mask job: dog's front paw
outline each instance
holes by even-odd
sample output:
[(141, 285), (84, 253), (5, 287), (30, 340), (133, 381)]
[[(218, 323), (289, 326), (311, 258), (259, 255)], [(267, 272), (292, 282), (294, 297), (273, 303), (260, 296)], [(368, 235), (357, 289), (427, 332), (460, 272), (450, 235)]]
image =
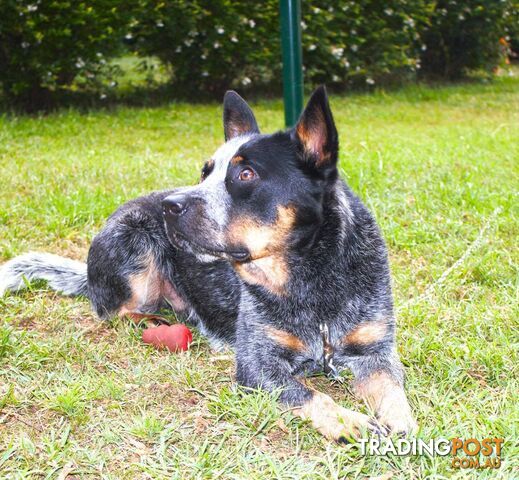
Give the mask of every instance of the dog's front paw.
[(411, 411), (408, 405), (401, 405), (400, 408), (382, 409), (377, 412), (377, 419), (379, 423), (387, 428), (389, 433), (408, 436), (416, 434), (418, 430), (418, 426), (412, 415)]
[(365, 437), (369, 433), (380, 435), (387, 435), (387, 431), (385, 427), (379, 424), (366, 415), (338, 406), (338, 408), (328, 420), (327, 432), (321, 432), (328, 438), (336, 441), (340, 443), (350, 443), (350, 441)]
[(343, 443), (360, 438), (368, 432), (383, 434), (387, 433), (383, 427), (379, 426), (366, 415), (345, 408), (337, 404), (329, 396), (319, 392), (314, 392), (312, 399), (302, 406), (293, 412), (304, 419), (310, 420), (314, 428), (320, 433), (328, 439)]
[(377, 372), (362, 381), (358, 382), (355, 386), (355, 390), (357, 395), (365, 400), (370, 407), (375, 411), (376, 417), (379, 423), (387, 428), (389, 433), (405, 435), (417, 433), (418, 427), (412, 415), (410, 406), (402, 386), (396, 379), (386, 372)]

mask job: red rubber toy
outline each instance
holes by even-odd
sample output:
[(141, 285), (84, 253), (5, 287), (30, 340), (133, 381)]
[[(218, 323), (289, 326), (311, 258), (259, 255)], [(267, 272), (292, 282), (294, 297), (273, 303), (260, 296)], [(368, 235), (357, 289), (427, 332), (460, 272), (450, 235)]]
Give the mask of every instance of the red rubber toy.
[(172, 352), (187, 351), (193, 338), (191, 331), (185, 325), (179, 324), (169, 326), (165, 325), (145, 329), (142, 334), (142, 339), (144, 343), (152, 345), (159, 349), (167, 349)]

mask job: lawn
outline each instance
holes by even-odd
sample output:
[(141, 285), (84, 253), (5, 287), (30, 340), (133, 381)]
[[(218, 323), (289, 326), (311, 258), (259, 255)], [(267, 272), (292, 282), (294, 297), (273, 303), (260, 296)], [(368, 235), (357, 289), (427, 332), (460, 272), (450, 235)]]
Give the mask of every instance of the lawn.
[[(356, 445), (339, 446), (322, 439), (310, 426), (278, 407), (274, 398), (266, 394), (248, 395), (236, 388), (232, 356), (212, 353), (206, 341), (199, 335), (189, 352), (176, 355), (156, 351), (141, 343), (139, 329), (120, 321), (98, 322), (85, 299), (64, 298), (38, 285), (23, 293), (0, 299), (0, 478), (103, 478), (111, 479), (170, 478), (323, 478), (465, 478), (510, 478), (519, 476), (518, 283), (519, 79), (503, 77), (492, 83), (432, 88), (413, 86), (395, 92), (331, 97), (340, 135), (342, 175), (376, 215), (389, 245), (398, 323), (398, 347), (407, 371), (407, 390), (424, 437), (504, 437), (503, 460), (500, 470), (454, 471), (448, 457), (363, 457)], [(157, 108), (124, 108), (86, 113), (71, 110), (40, 117), (0, 116), (0, 161), (3, 184), (0, 193), (0, 263), (27, 250), (42, 250), (85, 260), (89, 243), (109, 214), (121, 203), (147, 192), (196, 182), (203, 162), (223, 140), (220, 104), (194, 105), (173, 103)], [(254, 103), (261, 129), (271, 132), (282, 127), (282, 102), (274, 100)], [(366, 407), (354, 400), (344, 387), (317, 377), (311, 381), (346, 406), (364, 411)]]

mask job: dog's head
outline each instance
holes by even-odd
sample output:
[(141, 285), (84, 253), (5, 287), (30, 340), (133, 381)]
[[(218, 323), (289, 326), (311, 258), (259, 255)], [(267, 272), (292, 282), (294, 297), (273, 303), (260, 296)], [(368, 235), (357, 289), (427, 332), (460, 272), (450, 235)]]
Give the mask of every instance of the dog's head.
[(178, 247), (195, 253), (201, 261), (213, 261), (218, 258), (225, 258), (233, 262), (239, 271), (264, 271), (268, 264), (279, 271), (279, 263), (285, 252), (294, 245), (302, 246), (314, 236), (322, 221), (323, 197), (337, 177), (338, 137), (324, 87), (320, 87), (313, 94), (296, 126), (290, 130), (269, 135), (260, 134), (254, 114), (246, 102), (235, 92), (227, 92), (224, 99), (224, 122), (225, 142), (203, 166), (200, 183), (196, 186), (178, 189), (163, 201), (164, 218), (169, 238)]

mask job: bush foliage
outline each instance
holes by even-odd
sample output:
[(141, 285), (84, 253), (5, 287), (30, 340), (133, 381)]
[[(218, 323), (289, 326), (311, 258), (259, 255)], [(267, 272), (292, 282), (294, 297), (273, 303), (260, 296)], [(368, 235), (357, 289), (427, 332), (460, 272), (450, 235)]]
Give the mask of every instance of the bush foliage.
[(278, 5), (277, 0), (268, 0), (264, 2), (229, 0), (171, 0), (167, 2), (160, 0), (142, 0), (140, 12), (132, 31), (136, 41), (134, 47), (138, 53), (147, 56), (156, 55), (171, 69), (173, 82), (184, 91), (206, 93), (218, 92), (238, 84), (246, 85), (252, 82), (268, 83), (277, 78), (280, 65), (280, 54), (278, 17), (277, 13)]
[(425, 0), (404, 1), (400, 0), (371, 0), (338, 2), (333, 0), (304, 2), (303, 11), (303, 57), (305, 62), (307, 78), (313, 83), (372, 84), (395, 77), (412, 77), (420, 65), (419, 51), (420, 47), (420, 27), (427, 19), (427, 5)]
[[(48, 93), (70, 85), (85, 87), (98, 86), (103, 78), (111, 73), (107, 59), (121, 52), (124, 40), (138, 55), (158, 57), (168, 68), (176, 93), (187, 93), (191, 95), (219, 94), (227, 88), (279, 88), (281, 81), (281, 56), (278, 0), (258, 2), (235, 0), (130, 0), (124, 3), (117, 0), (90, 0), (75, 2), (68, 0), (1, 0), (0, 6), (0, 83), (7, 98), (36, 107)], [(517, 27), (511, 26), (512, 19), (517, 19), (517, 0), (302, 0), (303, 56), (306, 82), (310, 84), (325, 82), (343, 87), (351, 85), (369, 85), (416, 77), (419, 71), (423, 76), (456, 79), (475, 69), (490, 71), (501, 61), (509, 45), (514, 43)]]
[[(156, 55), (171, 68), (174, 81), (178, 87), (191, 91), (210, 92), (232, 87), (241, 87), (277, 84), (281, 77), (281, 57), (279, 15), (279, 1), (247, 2), (236, 0), (203, 0), (177, 1), (145, 0), (146, 5), (134, 27), (137, 51), (145, 55)], [(374, 83), (379, 79), (391, 76), (413, 74), (419, 66), (420, 26), (427, 21), (427, 5), (425, 1), (371, 0), (338, 2), (334, 0), (312, 0), (303, 2), (302, 32), (305, 79), (311, 83), (325, 82), (346, 84), (362, 82)]]
[(422, 54), (424, 74), (429, 77), (437, 77), (452, 80), (458, 79), (466, 75), (469, 71), (479, 69), (491, 72), (500, 62), (507, 33), (508, 20), (513, 8), (512, 2), (501, 0), (437, 0), (434, 4), (429, 20), (422, 34), (424, 44), (426, 48)]
[(63, 0), (0, 0), (0, 82), (6, 98), (20, 104), (37, 108), (47, 101), (50, 92), (70, 84), (79, 74), (85, 84), (98, 81), (100, 76), (108, 72), (106, 58), (121, 50), (120, 38), (127, 32), (132, 10), (127, 8), (130, 2), (123, 3), (117, 0), (91, 0), (85, 1)]

